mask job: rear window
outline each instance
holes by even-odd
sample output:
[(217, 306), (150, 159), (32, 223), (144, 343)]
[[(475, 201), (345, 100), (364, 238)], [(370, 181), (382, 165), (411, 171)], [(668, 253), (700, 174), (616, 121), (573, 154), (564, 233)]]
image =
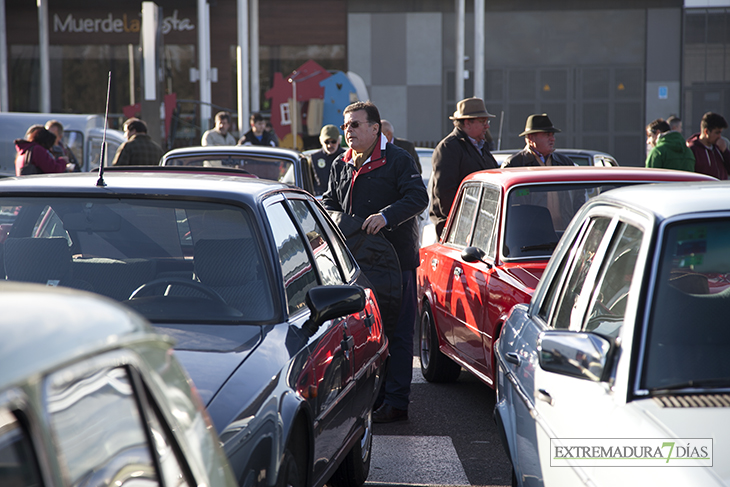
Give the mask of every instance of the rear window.
[(176, 157), (165, 160), (165, 165), (174, 166), (224, 167), (238, 169), (263, 179), (277, 181), (289, 184), (296, 184), (293, 160), (281, 158), (260, 157), (249, 155), (244, 156), (240, 155), (227, 155), (217, 154), (217, 155), (183, 157)]
[(91, 291), (127, 304), (154, 322), (259, 322), (273, 319), (275, 312), (271, 290), (268, 267), (265, 263), (259, 237), (250, 211), (236, 206), (207, 202), (131, 199), (71, 198), (0, 198), (0, 238), (3, 257), (0, 272), (9, 280), (40, 283), (53, 286), (64, 286)]

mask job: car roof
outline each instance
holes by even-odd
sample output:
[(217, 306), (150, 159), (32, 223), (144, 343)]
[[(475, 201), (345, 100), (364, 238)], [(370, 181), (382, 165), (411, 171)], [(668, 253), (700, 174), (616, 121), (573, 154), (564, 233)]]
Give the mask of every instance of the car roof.
[(220, 197), (246, 201), (252, 205), (261, 195), (280, 189), (295, 189), (288, 185), (274, 181), (254, 178), (216, 174), (189, 174), (172, 171), (152, 172), (133, 172), (115, 171), (105, 172), (103, 176), (105, 186), (97, 186), (98, 172), (89, 173), (75, 173), (47, 174), (36, 176), (28, 176), (0, 179), (0, 190), (5, 194), (20, 192), (41, 192), (47, 195), (51, 194), (150, 195), (166, 195), (184, 197)]
[(706, 181), (708, 182), (675, 183), (656, 185), (650, 185), (618, 188), (597, 197), (590, 203), (597, 204), (608, 201), (612, 203), (638, 209), (655, 214), (661, 219), (665, 219), (685, 214), (707, 212), (730, 211), (730, 181)]
[(664, 169), (625, 167), (555, 166), (549, 167), (539, 166), (530, 166), (480, 171), (471, 174), (464, 179), (464, 184), (468, 181), (481, 181), (494, 183), (506, 188), (518, 185), (534, 183), (554, 183), (558, 182), (575, 183), (586, 181), (628, 181), (643, 182), (666, 181), (710, 181), (715, 179), (709, 176), (690, 172)]
[(115, 348), (128, 343), (160, 338), (140, 315), (106, 298), (86, 292), (66, 288), (14, 282), (0, 282), (0, 307), (3, 317), (0, 323), (0, 390), (23, 382), (36, 375), (42, 374), (79, 358), (102, 350)]
[(239, 145), (235, 146), (198, 146), (172, 149), (163, 155), (163, 159), (179, 157), (188, 157), (207, 154), (224, 154), (228, 153), (235, 154), (254, 154), (272, 157), (287, 158), (298, 158), (302, 155), (295, 150), (278, 147), (257, 146), (249, 145)]

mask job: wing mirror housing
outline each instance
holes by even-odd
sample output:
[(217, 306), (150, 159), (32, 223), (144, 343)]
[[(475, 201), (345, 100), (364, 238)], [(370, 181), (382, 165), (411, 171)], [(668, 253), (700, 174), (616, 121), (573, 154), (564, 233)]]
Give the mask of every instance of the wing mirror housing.
[(466, 248), (462, 251), (461, 256), (462, 260), (469, 263), (480, 262), (484, 263), (489, 269), (493, 266), (484, 260), (486, 257), (486, 253), (478, 247), (471, 246)]
[(610, 372), (609, 362), (612, 343), (605, 338), (593, 333), (555, 330), (548, 330), (539, 334), (537, 348), (539, 363), (542, 369), (551, 372), (596, 382), (607, 380)]
[(360, 286), (340, 285), (332, 285), (330, 286), (318, 286), (314, 287), (308, 291), (305, 298), (305, 302), (311, 313), (309, 319), (304, 323), (303, 328), (312, 333), (316, 332), (325, 321), (359, 312), (365, 308), (366, 299), (364, 290)]

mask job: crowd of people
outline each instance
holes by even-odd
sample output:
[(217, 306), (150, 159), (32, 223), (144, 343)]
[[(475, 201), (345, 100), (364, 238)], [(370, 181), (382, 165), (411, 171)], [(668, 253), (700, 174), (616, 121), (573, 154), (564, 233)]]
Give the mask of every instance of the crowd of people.
[(726, 180), (730, 171), (730, 150), (728, 142), (722, 135), (723, 130), (728, 127), (728, 123), (722, 115), (712, 112), (708, 112), (703, 115), (700, 125), (700, 131), (691, 135), (686, 141), (682, 133), (682, 120), (675, 116), (671, 116), (667, 120), (657, 119), (647, 125), (646, 130), (648, 154), (645, 163), (646, 167), (671, 169), (695, 172), (712, 176), (721, 180)]

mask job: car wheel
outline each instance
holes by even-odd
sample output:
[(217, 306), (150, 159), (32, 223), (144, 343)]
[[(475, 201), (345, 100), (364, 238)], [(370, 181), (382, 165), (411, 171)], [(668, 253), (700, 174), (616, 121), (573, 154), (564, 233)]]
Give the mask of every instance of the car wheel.
[(425, 379), (430, 382), (452, 382), (457, 379), (462, 368), (439, 350), (439, 343), (434, 321), (428, 304), (424, 302), (424, 309), (421, 316), (419, 329), (420, 343), (420, 352), (421, 370)]
[(370, 410), (365, 419), (365, 430), (359, 442), (356, 442), (328, 483), (332, 487), (361, 487), (365, 482), (368, 476), (371, 462), (371, 453), (373, 437), (372, 424), (372, 410)]
[(305, 482), (301, 471), (294, 455), (288, 447), (285, 450), (282, 462), (278, 473), (276, 487), (304, 487)]

